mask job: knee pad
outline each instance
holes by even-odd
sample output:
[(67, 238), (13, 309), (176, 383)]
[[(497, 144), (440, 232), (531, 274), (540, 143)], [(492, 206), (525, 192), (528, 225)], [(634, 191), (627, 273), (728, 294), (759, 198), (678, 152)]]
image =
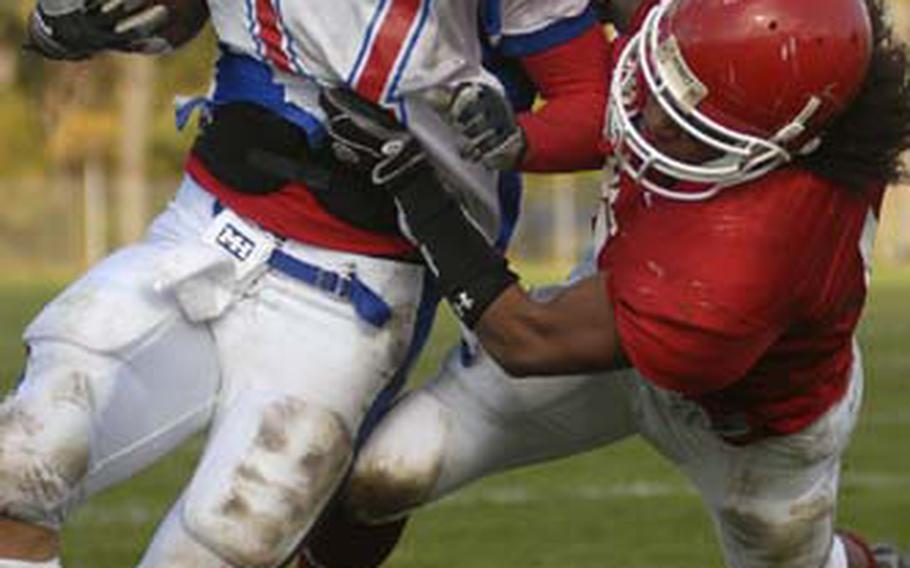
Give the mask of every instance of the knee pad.
[(0, 405), (0, 515), (57, 529), (75, 497), (76, 489), (88, 471), (90, 459), (91, 417), (93, 398), (90, 371), (80, 371), (85, 368), (62, 348), (34, 354), (30, 358), (25, 381), (17, 393)]
[(368, 439), (358, 456), (347, 488), (345, 505), (356, 519), (370, 523), (389, 521), (428, 501), (442, 473), (449, 427), (442, 407), (434, 397), (422, 392), (407, 396), (395, 406)]
[(157, 528), (154, 537), (145, 552), (140, 562), (136, 568), (225, 568), (225, 562), (207, 547), (200, 543), (187, 532), (183, 524), (181, 511), (185, 500), (181, 498), (171, 509), (166, 517)]
[(724, 507), (718, 512), (729, 554), (740, 559), (738, 565), (750, 568), (800, 568), (808, 566), (822, 566), (829, 553), (833, 526), (833, 518), (835, 502), (833, 496), (823, 493), (806, 502), (755, 503), (745, 502), (739, 505)]
[(314, 522), (345, 475), (352, 453), (351, 436), (340, 415), (329, 409), (286, 395), (247, 391), (221, 417), (198, 470), (189, 488), (182, 516), (187, 532), (232, 565), (254, 568), (272, 568), (287, 558)]

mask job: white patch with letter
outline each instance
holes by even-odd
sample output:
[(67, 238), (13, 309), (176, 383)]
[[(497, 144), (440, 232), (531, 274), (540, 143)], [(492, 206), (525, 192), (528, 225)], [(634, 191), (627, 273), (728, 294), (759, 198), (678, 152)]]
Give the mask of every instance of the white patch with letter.
[(173, 294), (186, 318), (193, 322), (204, 322), (219, 317), (260, 276), (268, 270), (268, 259), (277, 245), (277, 239), (243, 220), (230, 210), (225, 209), (217, 215), (202, 233), (200, 239), (184, 242), (164, 257), (157, 268), (158, 277), (153, 287), (160, 293)]
[(203, 241), (216, 246), (231, 256), (235, 265), (237, 282), (244, 282), (259, 275), (267, 269), (266, 263), (276, 246), (277, 242), (273, 236), (245, 221), (232, 211), (224, 208), (215, 218), (213, 222), (202, 235)]

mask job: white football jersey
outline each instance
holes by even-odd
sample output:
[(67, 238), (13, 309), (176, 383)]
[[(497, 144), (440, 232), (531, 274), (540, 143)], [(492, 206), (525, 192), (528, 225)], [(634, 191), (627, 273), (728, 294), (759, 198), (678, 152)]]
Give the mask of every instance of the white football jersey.
[(556, 22), (577, 16), (586, 9), (587, 0), (211, 0), (212, 20), (220, 42), (229, 49), (267, 63), (280, 72), (314, 79), (323, 84), (347, 84), (369, 99), (386, 104), (404, 95), (429, 88), (448, 86), (467, 80), (490, 80), (481, 65), (480, 34), (487, 34), (493, 42), (520, 41), (546, 29)]
[(215, 103), (241, 100), (261, 104), (305, 128), (315, 145), (325, 136), (322, 124), (324, 116), (318, 105), (318, 87), (328, 85), (347, 85), (366, 98), (392, 109), (424, 143), (452, 180), (452, 187), (462, 192), (477, 220), (491, 236), (497, 233), (496, 174), (484, 168), (466, 164), (456, 154), (457, 133), (439, 116), (440, 104), (457, 84), (466, 81), (479, 81), (498, 86), (497, 80), (482, 66), (483, 42), (509, 55), (531, 54), (576, 36), (580, 27), (590, 25), (591, 13), (587, 0), (209, 0), (213, 23), (223, 51), (218, 64), (213, 98)]

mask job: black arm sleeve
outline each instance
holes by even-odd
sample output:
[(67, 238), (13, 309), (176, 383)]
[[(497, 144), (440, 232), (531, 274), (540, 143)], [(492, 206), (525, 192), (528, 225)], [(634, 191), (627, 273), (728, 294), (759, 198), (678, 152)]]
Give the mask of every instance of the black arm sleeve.
[(437, 276), (442, 293), (458, 316), (468, 327), (473, 328), (484, 312), (497, 297), (518, 280), (517, 275), (509, 269), (506, 259), (492, 248), (476, 226), (469, 221), (457, 200), (446, 191), (430, 166), (426, 165), (417, 169), (413, 174), (391, 189), (397, 205), (407, 224), (412, 237), (416, 240), (427, 263)]

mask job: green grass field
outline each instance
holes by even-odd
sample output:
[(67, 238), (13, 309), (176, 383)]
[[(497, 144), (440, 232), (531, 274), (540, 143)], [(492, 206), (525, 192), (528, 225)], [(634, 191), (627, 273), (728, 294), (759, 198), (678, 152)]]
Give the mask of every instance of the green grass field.
[[(499, 568), (504, 566), (571, 568), (708, 568), (722, 566), (712, 532), (697, 497), (684, 480), (643, 444), (633, 441), (559, 462), (488, 479), (416, 515), (389, 568)], [(878, 538), (910, 543), (910, 332), (910, 270), (882, 271), (876, 276), (862, 331), (867, 372), (867, 395), (864, 414), (845, 463), (840, 513), (841, 523)], [(189, 473), (201, 442), (195, 439), (165, 461), (130, 482), (95, 498), (75, 515), (63, 537), (67, 568), (124, 568), (135, 564), (155, 525)], [(10, 388), (21, 367), (24, 353), (18, 337), (22, 327), (58, 287), (51, 283), (21, 283), (0, 285), (0, 387)], [(443, 318), (415, 377), (427, 377), (456, 333), (450, 319)]]

